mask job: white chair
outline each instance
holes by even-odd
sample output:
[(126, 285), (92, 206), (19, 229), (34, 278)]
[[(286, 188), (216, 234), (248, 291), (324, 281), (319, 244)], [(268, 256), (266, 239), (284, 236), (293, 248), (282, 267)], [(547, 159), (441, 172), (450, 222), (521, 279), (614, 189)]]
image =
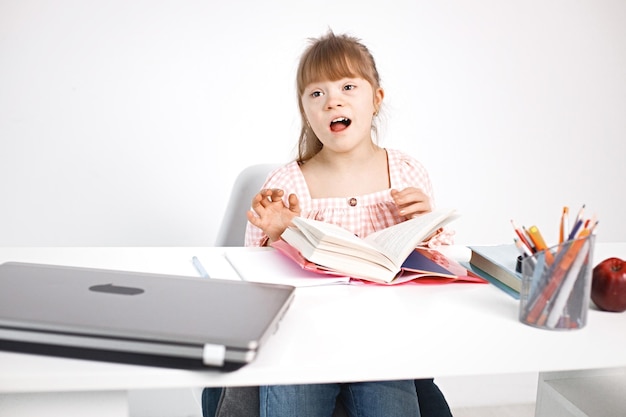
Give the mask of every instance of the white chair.
[[(256, 164), (248, 167), (241, 171), (234, 183), (218, 233), (214, 246), (227, 247), (244, 245), (247, 218), (246, 213), (249, 209), (252, 198), (261, 188), (267, 176), (271, 171), (280, 166), (279, 164)], [(217, 417), (251, 417), (258, 416), (259, 406), (258, 387), (237, 387), (225, 389), (221, 396), (217, 412)], [(345, 413), (336, 411), (333, 417), (344, 417)], [(214, 390), (211, 395), (216, 395)]]
[(218, 233), (214, 246), (224, 247), (243, 246), (247, 221), (246, 212), (249, 210), (253, 196), (260, 190), (268, 174), (273, 170), (279, 167), (279, 164), (256, 164), (248, 167), (241, 171), (234, 183)]

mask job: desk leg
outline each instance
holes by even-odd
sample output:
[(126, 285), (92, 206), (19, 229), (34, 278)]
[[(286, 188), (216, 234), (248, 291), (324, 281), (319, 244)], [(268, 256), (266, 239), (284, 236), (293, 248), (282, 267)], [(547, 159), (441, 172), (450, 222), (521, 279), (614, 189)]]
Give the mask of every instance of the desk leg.
[(626, 368), (607, 369), (554, 372), (539, 373), (535, 417), (623, 417), (626, 409)]
[(102, 392), (60, 392), (0, 394), (0, 416), (23, 417), (46, 416), (82, 417), (86, 416), (95, 417), (107, 417), (114, 416), (129, 417), (127, 395), (127, 391), (104, 391)]

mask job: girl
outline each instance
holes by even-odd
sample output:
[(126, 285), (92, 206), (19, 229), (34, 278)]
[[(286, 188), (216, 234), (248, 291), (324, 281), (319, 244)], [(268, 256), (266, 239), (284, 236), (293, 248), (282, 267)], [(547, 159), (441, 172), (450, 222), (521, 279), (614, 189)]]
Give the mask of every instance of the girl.
[[(311, 44), (301, 58), (297, 74), (297, 93), (302, 122), (298, 159), (270, 173), (263, 188), (253, 199), (246, 234), (246, 246), (266, 245), (278, 239), (294, 217), (299, 216), (335, 223), (363, 237), (373, 232), (430, 211), (432, 207), (432, 190), (427, 172), (418, 161), (399, 151), (379, 147), (372, 138), (375, 118), (378, 114), (384, 97), (374, 59), (368, 49), (356, 38), (329, 33)], [(320, 384), (260, 387), (261, 417), (297, 416), (302, 417), (331, 416), (338, 395), (350, 416), (420, 417), (420, 413), (414, 380), (338, 384)], [(451, 234), (440, 231), (427, 242), (432, 246), (451, 242)]]

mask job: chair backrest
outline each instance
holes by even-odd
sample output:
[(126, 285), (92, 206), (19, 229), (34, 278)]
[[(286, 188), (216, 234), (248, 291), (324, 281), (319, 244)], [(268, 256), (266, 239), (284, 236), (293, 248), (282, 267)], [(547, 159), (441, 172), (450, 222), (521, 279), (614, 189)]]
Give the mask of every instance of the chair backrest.
[(215, 246), (229, 247), (234, 246), (244, 246), (245, 232), (247, 221), (246, 213), (250, 208), (252, 198), (261, 188), (268, 174), (274, 169), (280, 166), (280, 164), (256, 164), (248, 167), (241, 171), (235, 181), (227, 204), (225, 213), (219, 228)]

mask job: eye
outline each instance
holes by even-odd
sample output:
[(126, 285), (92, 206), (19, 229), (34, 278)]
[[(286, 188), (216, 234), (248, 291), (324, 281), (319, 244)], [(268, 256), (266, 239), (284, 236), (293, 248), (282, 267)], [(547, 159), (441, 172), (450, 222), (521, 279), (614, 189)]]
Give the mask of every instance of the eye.
[(356, 87), (357, 86), (352, 84), (348, 84), (344, 86), (344, 90), (351, 91), (349, 90), (354, 90)]
[(314, 91), (309, 95), (314, 98), (320, 97), (324, 94), (320, 91)]

